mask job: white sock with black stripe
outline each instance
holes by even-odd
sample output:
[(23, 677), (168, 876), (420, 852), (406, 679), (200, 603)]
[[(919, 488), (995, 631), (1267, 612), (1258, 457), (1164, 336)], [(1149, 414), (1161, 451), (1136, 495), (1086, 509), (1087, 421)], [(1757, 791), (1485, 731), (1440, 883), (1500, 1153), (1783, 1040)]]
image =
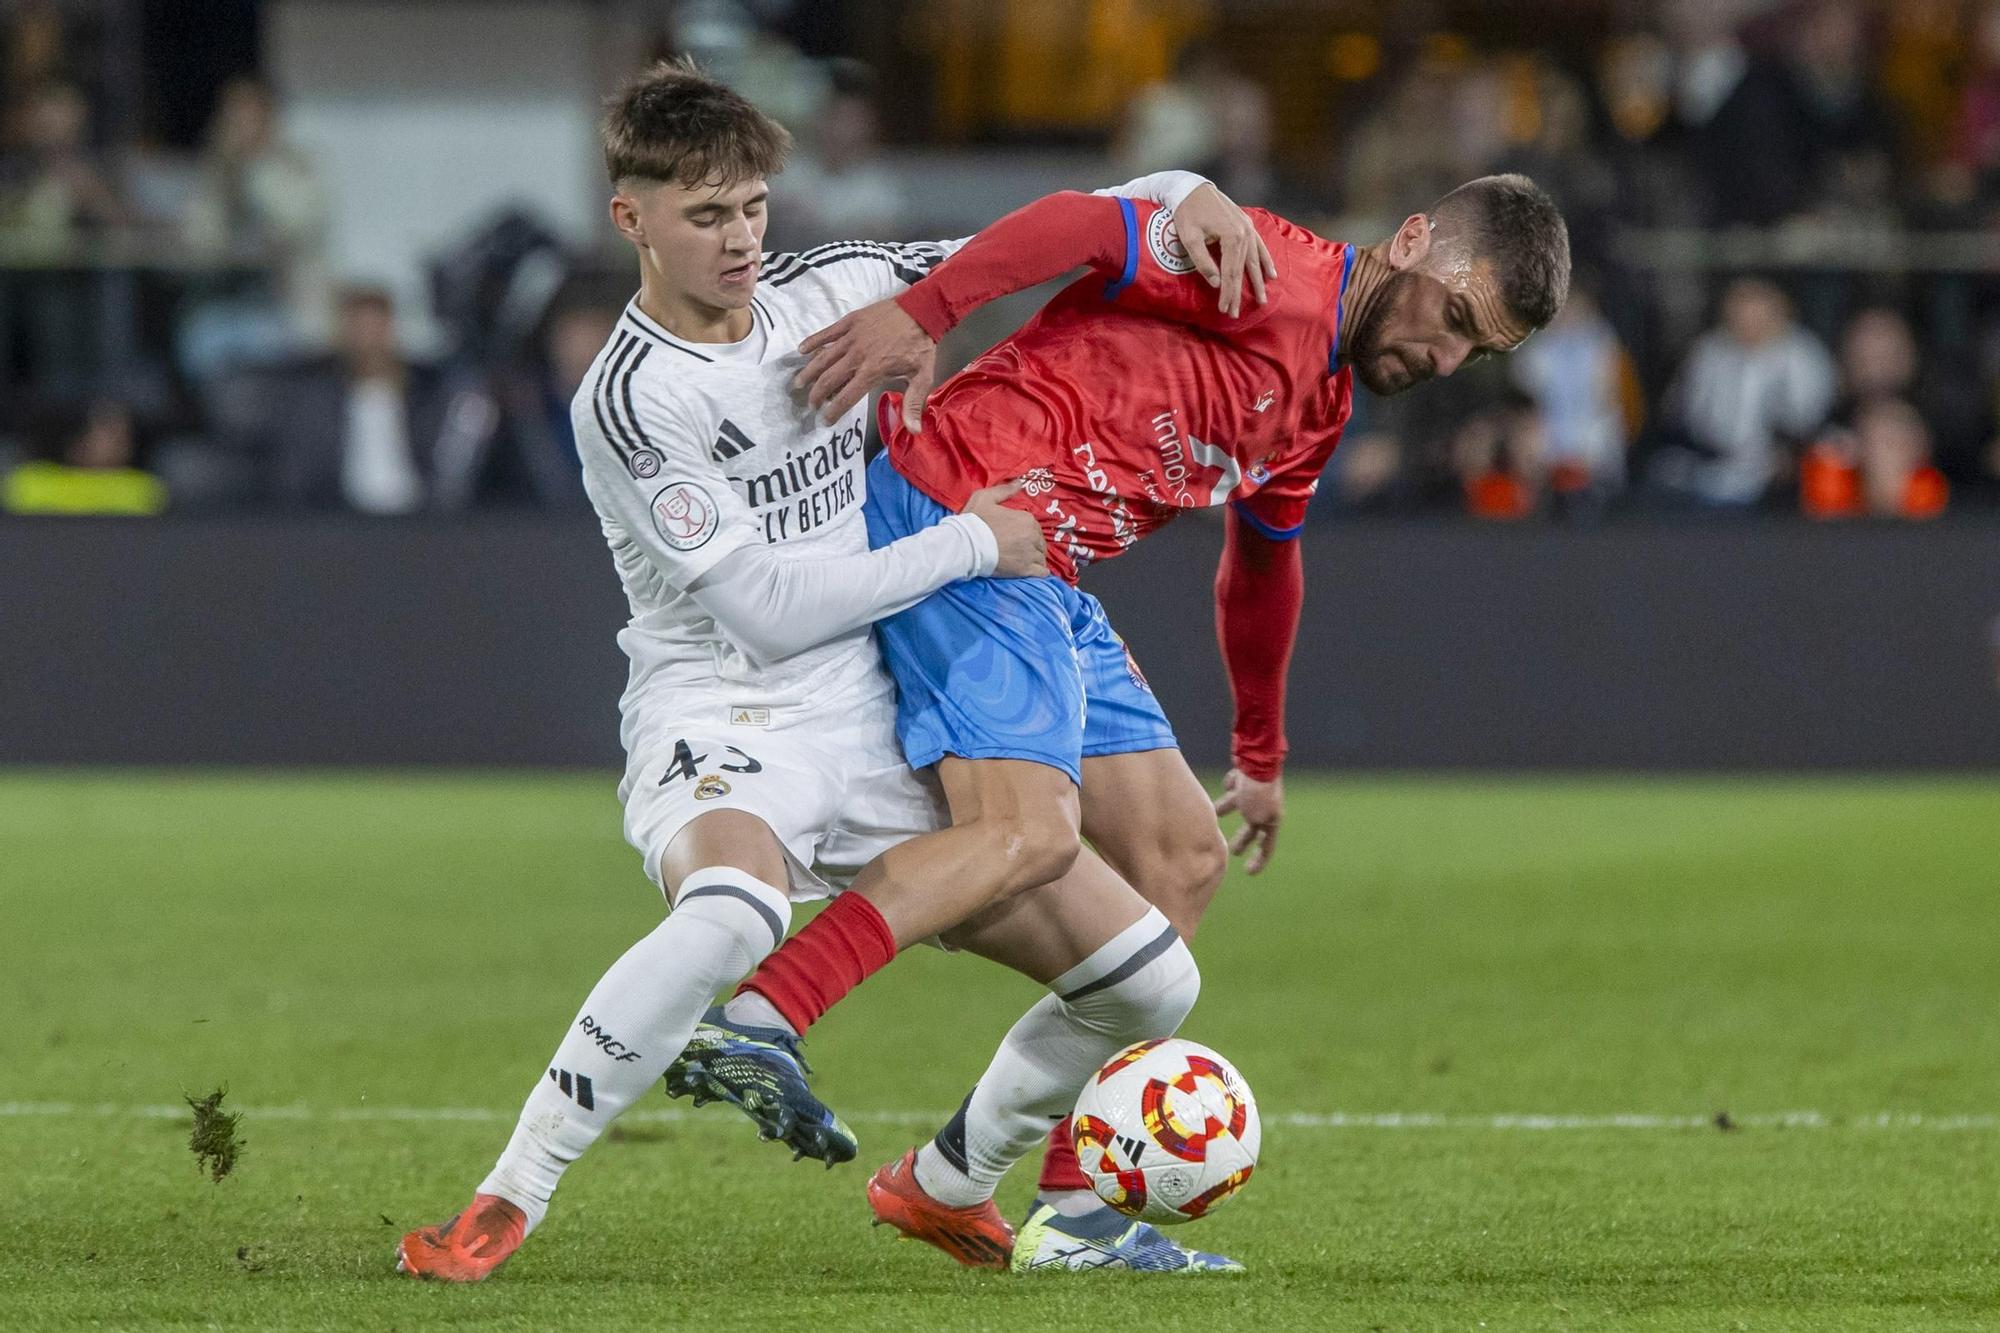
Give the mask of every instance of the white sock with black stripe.
[(669, 918), (616, 961), (596, 985), (530, 1095), (508, 1145), (479, 1191), (504, 1198), (523, 1209), (531, 1231), (540, 1221), (563, 1172), (631, 1105), (662, 1078), (720, 989), (741, 979), (784, 939), (790, 920), (790, 902), (782, 891), (734, 868), (715, 866), (686, 877)]
[(952, 1207), (974, 1206), (991, 1198), (1004, 1172), (1046, 1138), (1051, 1127), (1070, 1113), (1085, 1082), (1113, 1054), (1135, 1041), (1171, 1036), (1192, 1008), (1199, 994), (1199, 971), (1190, 952), (1161, 912), (1152, 910), (1050, 985), (1051, 994), (1036, 1003), (1010, 1030), (981, 1079), (945, 1128), (919, 1150), (914, 1171), (919, 1185), (935, 1199)]

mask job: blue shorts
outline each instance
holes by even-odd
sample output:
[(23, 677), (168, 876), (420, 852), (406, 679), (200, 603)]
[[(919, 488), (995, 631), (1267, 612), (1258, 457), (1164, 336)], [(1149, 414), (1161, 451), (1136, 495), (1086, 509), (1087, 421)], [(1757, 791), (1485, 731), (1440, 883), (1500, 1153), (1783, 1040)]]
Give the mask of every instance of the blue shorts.
[[(947, 585), (912, 608), (877, 622), (876, 633), (899, 692), (898, 732), (907, 761), (920, 770), (951, 754), (970, 759), (1024, 759), (1058, 767), (1080, 786), (1082, 757), (1177, 747), (1175, 735), (1127, 647), (1112, 630), (1099, 600), (1051, 576), (1037, 579), (978, 578)], [(940, 522), (949, 512), (894, 471), (885, 452), (871, 462), (864, 510), (871, 547), (879, 547)]]

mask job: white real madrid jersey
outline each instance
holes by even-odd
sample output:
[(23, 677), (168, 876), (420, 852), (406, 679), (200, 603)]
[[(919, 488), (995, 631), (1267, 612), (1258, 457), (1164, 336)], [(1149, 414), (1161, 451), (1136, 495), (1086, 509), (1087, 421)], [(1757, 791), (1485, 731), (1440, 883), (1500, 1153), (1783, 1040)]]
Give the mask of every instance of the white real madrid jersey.
[(795, 350), (802, 339), (851, 311), (902, 291), (962, 243), (842, 242), (790, 255), (767, 255), (751, 306), (752, 332), (738, 344), (699, 344), (678, 340), (640, 310), (635, 296), (572, 401), (572, 415), (586, 490), (597, 510), (632, 611), (618, 642), (631, 663), (625, 705), (662, 688), (726, 687), (732, 703), (794, 703), (878, 662), (869, 628), (861, 627), (777, 664), (758, 668), (733, 647), (685, 589), (729, 553), (757, 543), (784, 544), (798, 554), (848, 555), (868, 549), (862, 510), (867, 400), (829, 427), (789, 387), (803, 360)]

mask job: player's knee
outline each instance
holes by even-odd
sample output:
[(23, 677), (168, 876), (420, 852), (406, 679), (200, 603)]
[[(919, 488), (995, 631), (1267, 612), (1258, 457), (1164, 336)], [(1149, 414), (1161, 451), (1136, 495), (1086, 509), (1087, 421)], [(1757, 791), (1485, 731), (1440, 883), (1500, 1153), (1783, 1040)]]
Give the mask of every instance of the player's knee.
[(733, 937), (742, 970), (746, 972), (781, 944), (790, 928), (791, 904), (785, 890), (734, 866), (707, 866), (683, 877), (674, 894), (673, 914), (684, 919), (697, 916)]
[(1091, 998), (1074, 1002), (1079, 1009), (1091, 1010), (1097, 1025), (1108, 1035), (1124, 1043), (1172, 1036), (1195, 1006), (1200, 992), (1200, 969), (1185, 942), (1176, 936), (1161, 952), (1131, 974)]
[(1060, 879), (1072, 867), (1081, 851), (1080, 836), (1076, 822), (1061, 811), (1046, 812), (1022, 810), (983, 819), (1000, 865), (1005, 866), (1005, 885), (1008, 892), (1018, 892)]
[(1227, 845), (1220, 831), (1211, 821), (1205, 829), (1197, 828), (1162, 842), (1134, 876), (1134, 883), (1144, 896), (1161, 910), (1184, 938), (1191, 938), (1225, 876), (1228, 864)]
[(782, 845), (768, 824), (760, 816), (745, 810), (724, 809), (705, 812), (681, 827), (660, 854), (661, 881), (671, 886), (704, 871), (720, 868), (736, 868), (767, 884), (784, 884), (788, 872)]
[(1197, 914), (1212, 900), (1226, 873), (1228, 865), (1227, 844), (1219, 828), (1210, 821), (1205, 828), (1194, 832), (1178, 855), (1179, 869), (1176, 877), (1182, 899), (1195, 907)]
[(1152, 1035), (1171, 1036), (1191, 1012), (1198, 1000), (1201, 984), (1200, 969), (1184, 940), (1177, 939), (1163, 958), (1166, 965), (1160, 988), (1149, 1006), (1148, 1019)]
[(1144, 918), (1146, 940), (1124, 959), (1101, 957), (1109, 984), (1089, 983), (1061, 1000), (1087, 1025), (1122, 1044), (1174, 1035), (1202, 995), (1202, 973), (1185, 941), (1171, 931), (1158, 910)]

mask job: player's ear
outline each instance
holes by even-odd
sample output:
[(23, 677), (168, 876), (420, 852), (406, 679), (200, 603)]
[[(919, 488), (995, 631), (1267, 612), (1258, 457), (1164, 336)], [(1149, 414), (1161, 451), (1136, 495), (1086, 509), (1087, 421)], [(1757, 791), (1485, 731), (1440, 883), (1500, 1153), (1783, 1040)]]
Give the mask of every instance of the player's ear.
[(1434, 224), (1427, 215), (1419, 213), (1407, 217), (1390, 239), (1388, 258), (1392, 269), (1404, 270), (1416, 267), (1429, 255)]
[(639, 245), (645, 245), (645, 236), (635, 202), (622, 192), (612, 196), (609, 206), (610, 217), (616, 229), (628, 239)]

